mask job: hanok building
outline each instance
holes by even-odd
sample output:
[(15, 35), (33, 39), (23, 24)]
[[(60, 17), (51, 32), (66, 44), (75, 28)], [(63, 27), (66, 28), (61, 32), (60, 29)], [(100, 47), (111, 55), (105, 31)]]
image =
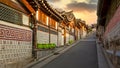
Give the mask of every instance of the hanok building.
[(17, 68), (20, 64), (23, 65), (30, 61), (30, 60), (32, 57), (32, 31), (30, 27), (30, 21), (29, 14), (30, 12), (21, 6), (22, 5), (14, 0), (0, 0), (0, 68), (14, 68), (10, 66), (13, 66)]
[(86, 26), (85, 21), (83, 21), (80, 19), (76, 19), (76, 23), (77, 29), (78, 31), (76, 36), (78, 36), (78, 38), (82, 38), (86, 37), (87, 33), (87, 24)]
[(81, 19), (76, 19), (76, 24), (75, 22), (76, 28), (75, 27), (76, 33), (75, 32), (76, 39), (79, 39), (83, 37), (81, 37), (83, 33), (81, 32), (83, 32), (82, 29)]
[(101, 41), (103, 41), (104, 45), (104, 46), (107, 50), (107, 52), (112, 56), (108, 56), (111, 57), (111, 60), (114, 65), (115, 68), (119, 68), (120, 66), (120, 61), (119, 63), (120, 59), (120, 54), (119, 49), (120, 51), (120, 45), (119, 47), (120, 43), (120, 0), (108, 0), (110, 1), (106, 0), (99, 0), (98, 3), (98, 8), (97, 12), (98, 18), (97, 28), (98, 30), (97, 34)]
[(61, 13), (64, 18), (63, 22), (59, 25), (62, 27), (60, 27), (62, 30), (62, 36), (61, 40), (65, 42), (61, 44), (63, 45), (67, 44), (71, 41), (75, 41), (75, 17), (73, 13), (73, 11), (66, 12), (64, 11), (62, 12)]
[[(37, 55), (32, 53), (37, 53), (32, 50), (37, 48), (37, 43), (42, 43), (40, 44), (47, 43), (55, 43), (57, 46), (62, 45), (68, 44), (71, 39), (73, 42), (76, 38), (79, 32), (75, 32), (76, 27), (75, 22), (75, 18), (72, 12), (66, 12), (60, 13), (49, 5), (46, 0), (7, 0), (0, 0), (0, 67), (3, 68), (12, 66), (11, 68), (15, 67), (17, 68), (21, 66), (22, 64), (23, 66), (26, 65), (33, 57), (31, 56), (35, 55), (35, 59)], [(40, 55), (37, 54), (40, 58), (45, 56), (48, 55), (48, 52), (49, 51), (45, 52), (39, 51), (39, 53)], [(49, 53), (53, 53), (51, 52), (49, 52)]]
[[(59, 41), (60, 37), (59, 39), (59, 33), (58, 35), (59, 31), (58, 28), (60, 23), (61, 23), (63, 19), (62, 15), (58, 13), (56, 9), (52, 8), (47, 2), (46, 0), (21, 0), (20, 2), (24, 4), (29, 11), (31, 11), (31, 12), (33, 16), (34, 21), (33, 24), (33, 45), (35, 50), (37, 47), (38, 42), (40, 44), (44, 44), (53, 43), (57, 45), (57, 46), (62, 45), (58, 43), (62, 41)], [(49, 52), (49, 50), (47, 53), (47, 51), (37, 51), (37, 55), (36, 53), (37, 58), (41, 57), (40, 58), (45, 56), (48, 55), (48, 52), (51, 53), (51, 51)], [(42, 52), (46, 54), (43, 56), (41, 54)]]
[(35, 14), (36, 22), (34, 25), (36, 25), (37, 29), (36, 27), (37, 33), (36, 31), (37, 39), (37, 43), (55, 43), (57, 46), (58, 39), (57, 41), (58, 33), (58, 25), (63, 19), (63, 17), (54, 9), (48, 4), (46, 0), (37, 0), (39, 1), (35, 0), (37, 1), (26, 0), (22, 0), (23, 3), (28, 9), (29, 10), (31, 11), (31, 9), (34, 11), (30, 12)]

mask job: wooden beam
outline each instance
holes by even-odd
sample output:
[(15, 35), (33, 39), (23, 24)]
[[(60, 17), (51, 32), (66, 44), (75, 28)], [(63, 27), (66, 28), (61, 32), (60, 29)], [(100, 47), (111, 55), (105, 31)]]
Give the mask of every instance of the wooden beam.
[(35, 11), (29, 3), (25, 0), (21, 0), (23, 3), (31, 13), (35, 13)]

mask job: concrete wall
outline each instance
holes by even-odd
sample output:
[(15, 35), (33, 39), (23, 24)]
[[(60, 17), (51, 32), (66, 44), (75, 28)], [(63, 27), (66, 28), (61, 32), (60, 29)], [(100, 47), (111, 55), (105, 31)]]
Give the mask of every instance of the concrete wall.
[[(5, 68), (5, 65), (9, 67), (9, 68), (13, 68), (15, 67), (10, 67), (11, 65), (15, 65), (16, 63), (23, 64), (24, 66), (25, 62), (26, 62), (30, 60), (32, 56), (32, 30), (27, 27), (25, 27), (13, 24), (3, 21), (0, 20), (0, 68)], [(18, 64), (17, 66), (19, 66)], [(15, 68), (17, 68), (16, 66)]]

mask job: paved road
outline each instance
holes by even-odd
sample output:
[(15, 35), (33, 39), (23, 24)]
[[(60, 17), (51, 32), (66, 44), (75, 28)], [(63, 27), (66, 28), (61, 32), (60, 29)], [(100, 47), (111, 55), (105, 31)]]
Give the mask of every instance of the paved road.
[(41, 68), (98, 68), (98, 62), (97, 55), (96, 44), (94, 38), (96, 37), (92, 36), (90, 36), (85, 39), (81, 41), (73, 47), (63, 54), (52, 61)]

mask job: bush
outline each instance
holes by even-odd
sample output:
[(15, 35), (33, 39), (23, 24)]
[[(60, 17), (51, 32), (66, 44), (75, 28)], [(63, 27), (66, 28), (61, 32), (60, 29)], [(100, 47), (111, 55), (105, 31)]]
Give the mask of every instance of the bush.
[(73, 40), (69, 40), (69, 42), (67, 43), (72, 44), (73, 42)]
[(57, 45), (53, 43), (49, 44), (42, 44), (38, 43), (37, 46), (38, 49), (54, 49), (56, 46)]

